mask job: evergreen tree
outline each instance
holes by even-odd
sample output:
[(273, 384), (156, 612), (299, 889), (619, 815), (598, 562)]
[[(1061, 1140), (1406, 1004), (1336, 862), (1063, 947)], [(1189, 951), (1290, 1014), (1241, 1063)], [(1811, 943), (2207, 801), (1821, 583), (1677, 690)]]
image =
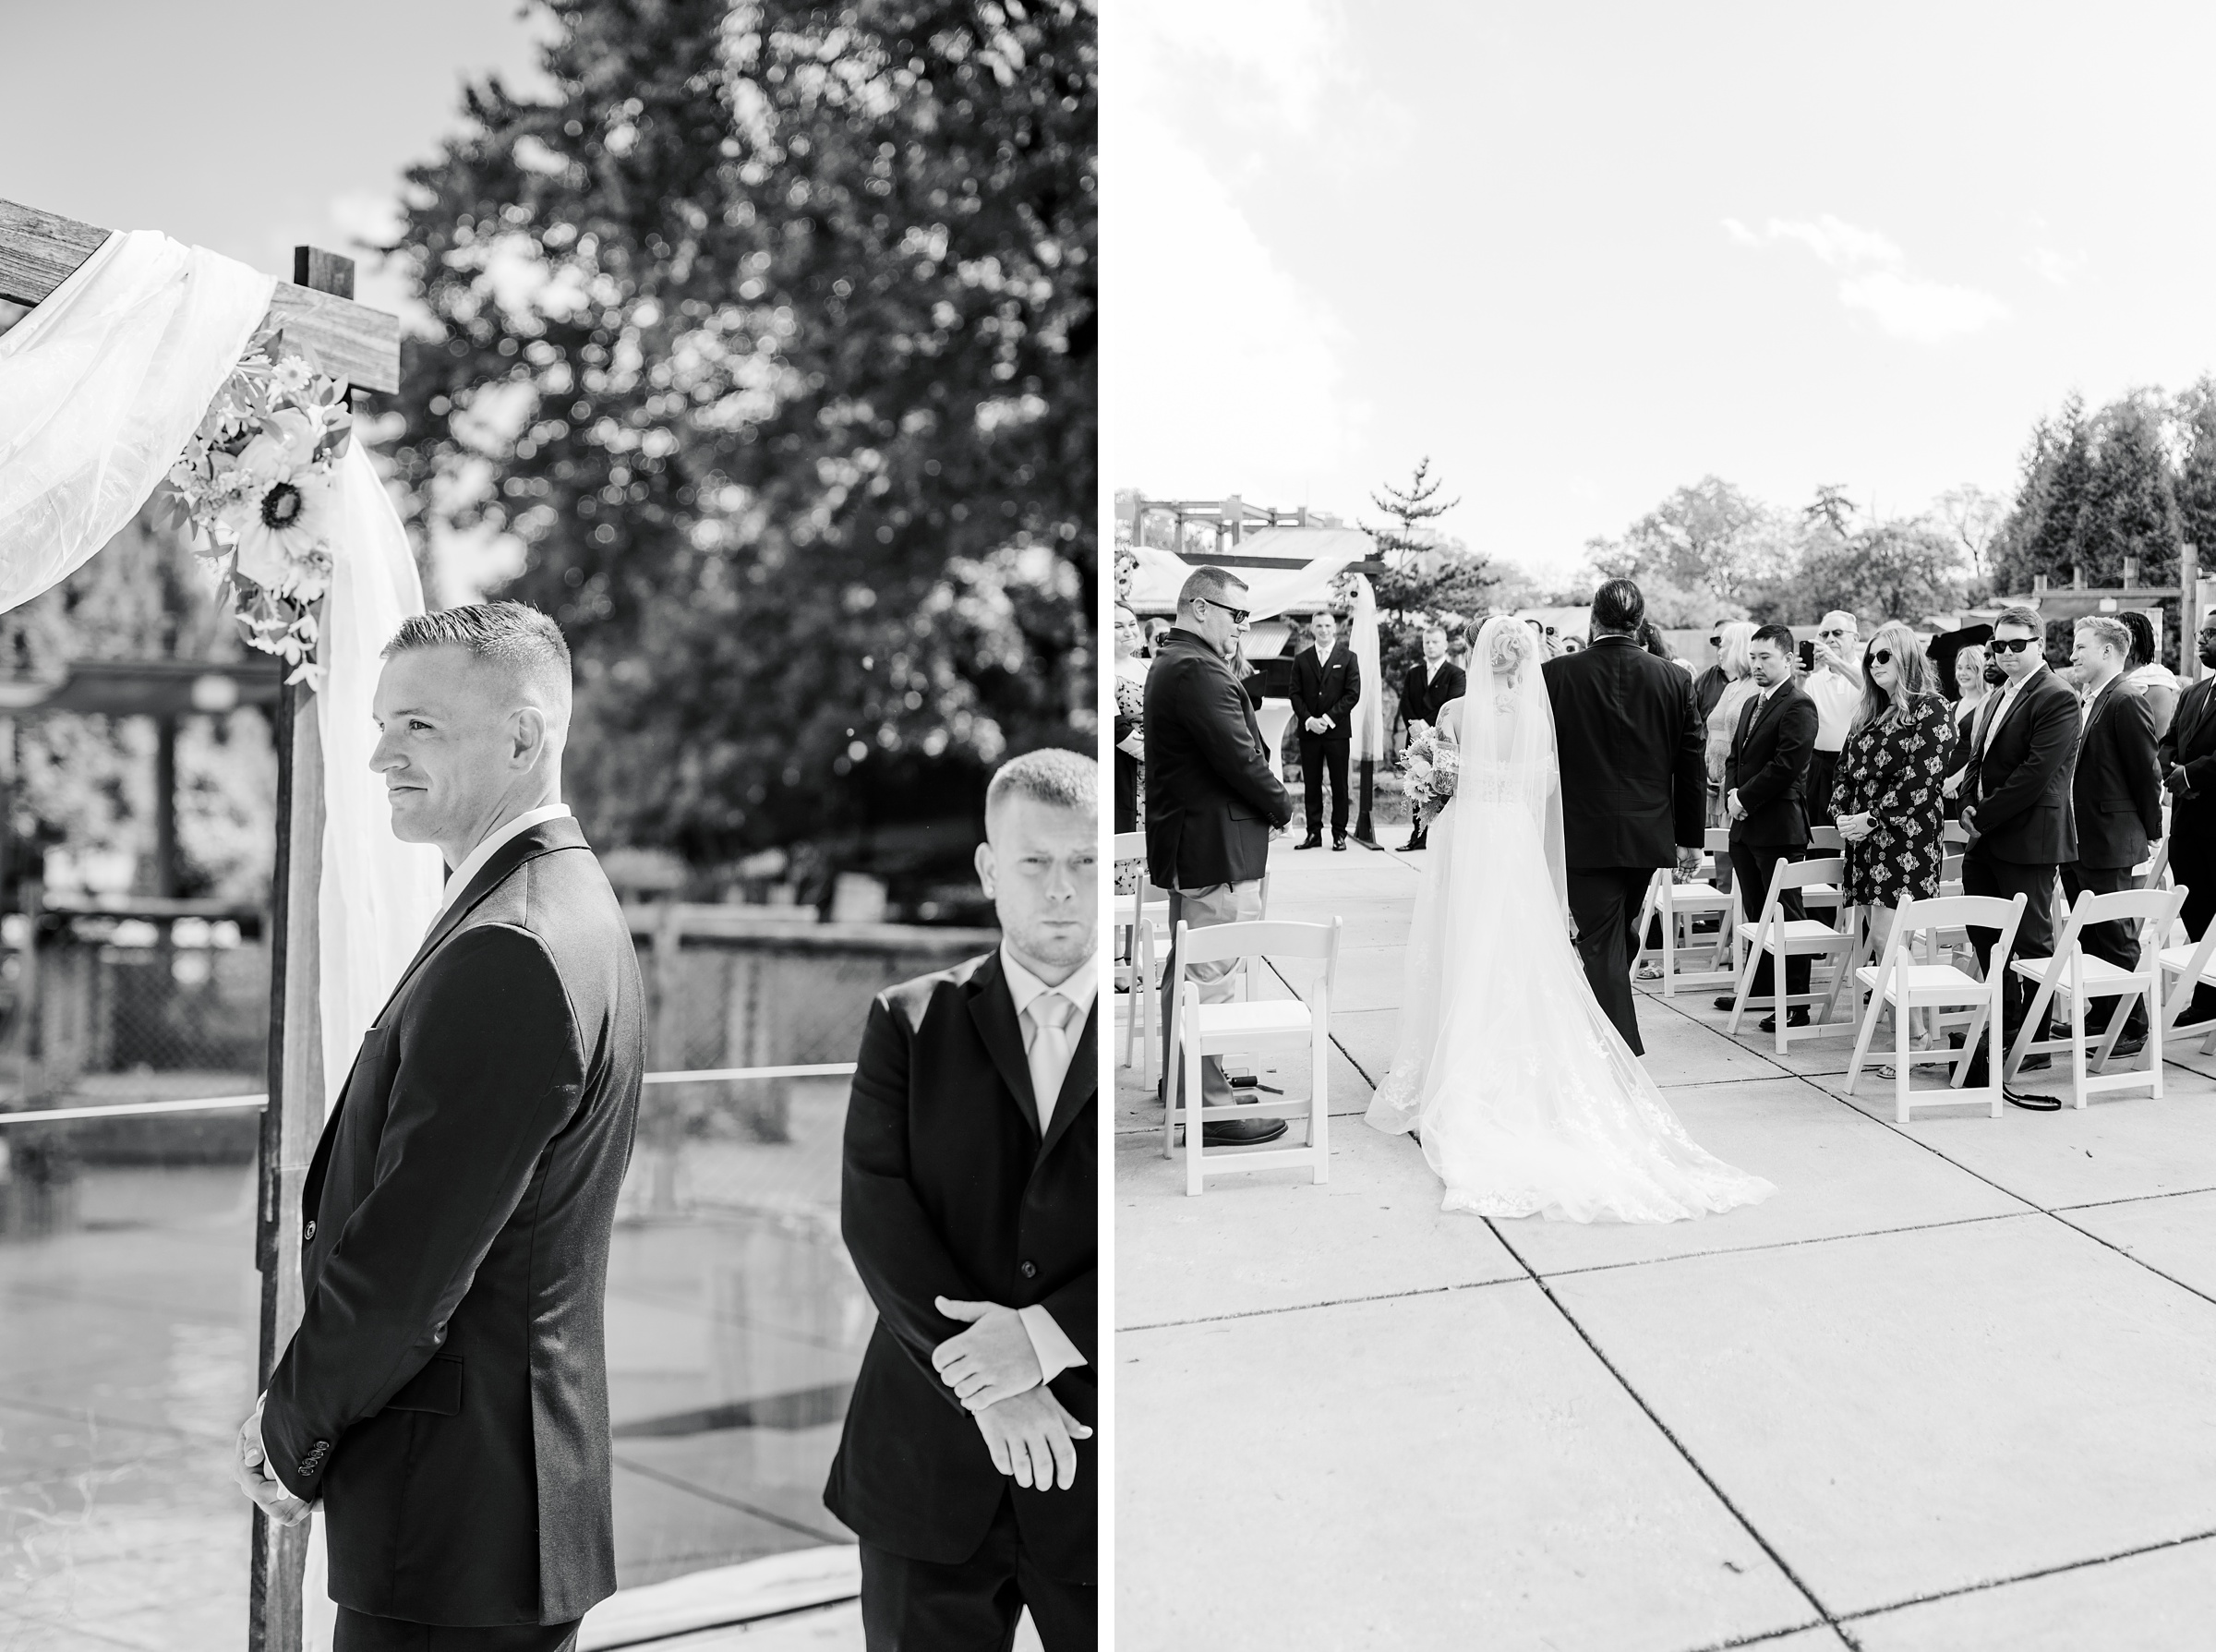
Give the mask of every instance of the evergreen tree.
[(2186, 440), (2174, 488), (2181, 539), (2195, 545), (2201, 566), (2206, 569), (2216, 557), (2216, 377), (2205, 376), (2178, 396), (2175, 412)]
[(2107, 406), (2093, 423), (2090, 473), (2077, 521), (2068, 569), (2082, 573), (2086, 585), (2121, 585), (2126, 557), (2138, 559), (2140, 583), (2158, 585), (2175, 578), (2181, 533), (2169, 462), (2163, 451), (2160, 416), (2146, 397), (2134, 396)]
[(1442, 487), (1441, 479), (1431, 476), (1428, 455), (1418, 460), (1410, 483), (1404, 489), (1388, 484), (1371, 497), (1376, 508), (1392, 520), (1390, 527), (1374, 529), (1364, 524), (1362, 529), (1371, 535), (1387, 563), (1406, 562), (1433, 544), (1436, 537), (1424, 525), (1442, 516), (1461, 503), (1458, 498), (1440, 502), (1436, 499)]

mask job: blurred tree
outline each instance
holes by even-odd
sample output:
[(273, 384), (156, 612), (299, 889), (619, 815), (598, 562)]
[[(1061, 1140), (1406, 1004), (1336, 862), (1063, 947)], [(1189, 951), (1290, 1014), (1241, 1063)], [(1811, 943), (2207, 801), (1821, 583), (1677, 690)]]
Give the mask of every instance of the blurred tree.
[(2175, 578), (2181, 533), (2169, 462), (2164, 452), (2162, 409), (2151, 395), (2133, 395), (2105, 407), (2093, 422), (2090, 473), (2072, 540), (2068, 568), (2082, 571), (2086, 585), (2120, 585), (2126, 556), (2138, 558), (2140, 583), (2158, 584)]
[(1440, 501), (1444, 480), (1432, 473), (1428, 455), (1419, 459), (1405, 487), (1386, 484), (1371, 495), (1372, 504), (1390, 520), (1385, 526), (1362, 525), (1376, 542), (1386, 571), (1372, 577), (1380, 622), (1380, 669), (1390, 695), (1397, 694), (1401, 674), (1421, 656), (1420, 624), (1426, 618), (1451, 616), (1462, 622), (1488, 609), (1497, 581), (1485, 556), (1428, 525), (1460, 504), (1459, 497)]
[(596, 831), (715, 863), (758, 846), (921, 818), (973, 815), (989, 766), (1040, 743), (1091, 748), (1095, 515), (1094, 16), (1079, 0), (1004, 6), (859, 0), (842, 8), (761, 0), (548, 0), (560, 32), (544, 57), (554, 92), (536, 102), (490, 79), (465, 93), (466, 128), (411, 176), (397, 253), (414, 271), (437, 332), (408, 344), (393, 454), (411, 512), (432, 543), (505, 543), (520, 570), (504, 590), (555, 613), (572, 642), (581, 692), (569, 772)]
[(1846, 488), (1839, 484), (1820, 484), (1814, 500), (1803, 509), (1803, 518), (1813, 525), (1820, 523), (1827, 526), (1834, 535), (1844, 537), (1851, 534), (1856, 508)]
[(2204, 570), (2216, 559), (2216, 377), (2204, 375), (2176, 398), (2175, 416), (2182, 441), (2174, 488), (2182, 540), (2195, 545)]
[(1835, 608), (1856, 614), (1867, 626), (1891, 618), (1915, 622), (1928, 614), (1952, 609), (1960, 600), (1961, 551), (1947, 536), (1922, 521), (1870, 524), (1849, 535), (1829, 534), (1810, 547), (1797, 568), (1791, 587), (1791, 612), (1763, 617), (1804, 623)]
[(2009, 509), (2006, 500), (1973, 483), (1963, 483), (1938, 495), (1927, 512), (1927, 517), (1957, 545), (1969, 561), (1973, 597), (1980, 596), (1987, 574), (1987, 559)]
[(2081, 399), (2073, 392), (2055, 416), (2038, 420), (2020, 464), (2018, 487), (2013, 507), (1993, 544), (1993, 565), (1996, 595), (2028, 595), (2035, 574), (2052, 575), (2072, 565), (2077, 520), (2091, 480), (2090, 438)]

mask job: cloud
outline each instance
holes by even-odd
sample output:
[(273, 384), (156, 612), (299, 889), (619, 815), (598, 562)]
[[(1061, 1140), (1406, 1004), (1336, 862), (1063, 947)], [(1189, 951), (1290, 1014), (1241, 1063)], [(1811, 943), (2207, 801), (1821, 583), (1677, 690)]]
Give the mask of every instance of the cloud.
[(2026, 255), (2025, 264), (2044, 280), (2058, 287), (2066, 288), (2073, 284), (2075, 278), (2086, 266), (2089, 258), (2085, 253), (2066, 254), (2050, 247), (2040, 247)]
[(1826, 266), (1843, 272), (1837, 290), (1842, 307), (1869, 315), (1885, 333), (1932, 345), (2005, 321), (2012, 311), (2000, 297), (1975, 288), (1945, 283), (1910, 272), (1905, 251), (1887, 235), (1825, 213), (1812, 220), (1769, 219), (1759, 235), (1735, 218), (1723, 219), (1723, 227), (1736, 244), (1752, 247), (1783, 241), (1802, 247)]
[(1162, 89), (1198, 78), (1205, 79), (1208, 98), (1222, 112), (1300, 130), (1319, 111), (1343, 72), (1345, 22), (1336, 0), (1125, 0), (1106, 11), (1119, 18), (1136, 52), (1125, 87)]
[(1367, 407), (1349, 395), (1343, 363), (1353, 351), (1351, 337), (1327, 300), (1287, 268), (1203, 158), (1165, 126), (1138, 124), (1126, 129), (1111, 176), (1111, 204), (1128, 202), (1132, 220), (1143, 217), (1145, 235), (1124, 236), (1112, 296), (1110, 456), (1114, 483), (1161, 496), (1216, 499), (1232, 492), (1283, 504), (1300, 501), (1309, 478), (1334, 470), (1365, 423)]

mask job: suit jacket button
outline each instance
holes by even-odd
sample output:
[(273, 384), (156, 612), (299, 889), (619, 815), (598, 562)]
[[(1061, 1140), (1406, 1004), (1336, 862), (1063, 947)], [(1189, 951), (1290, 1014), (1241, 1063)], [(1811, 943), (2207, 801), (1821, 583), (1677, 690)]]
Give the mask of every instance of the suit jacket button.
[(1035, 1263), (1028, 1260), (1020, 1262), (1019, 1271), (1024, 1278), (1029, 1279), (1035, 1278), (1038, 1271)]
[(317, 1223), (311, 1218), (305, 1224), (303, 1232), (303, 1244), (313, 1240), (317, 1230)]

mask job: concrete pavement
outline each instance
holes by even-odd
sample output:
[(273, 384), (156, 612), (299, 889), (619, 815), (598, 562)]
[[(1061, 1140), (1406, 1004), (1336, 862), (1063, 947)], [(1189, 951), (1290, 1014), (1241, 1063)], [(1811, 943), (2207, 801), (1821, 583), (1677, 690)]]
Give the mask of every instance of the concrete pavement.
[[(1347, 921), (1333, 1020), (1331, 1180), (1315, 1188), (1297, 1171), (1215, 1178), (1196, 1200), (1159, 1149), (1159, 1111), (1122, 1068), (1117, 1101), (1118, 1633), (1128, 1646), (1584, 1648), (1664, 1652), (1746, 1645), (1782, 1648), (2174, 1647), (2206, 1644), (2216, 1573), (2216, 1060), (2173, 1060), (2163, 1101), (2130, 1093), (2054, 1115), (1952, 1110), (1894, 1125), (1888, 1082), (1841, 1094), (1851, 1039), (1815, 1040), (1779, 1058), (1758, 1038), (1727, 1039), (1707, 995), (1641, 998), (1648, 1066), (1699, 1142), (1779, 1186), (1766, 1204), (1689, 1224), (1593, 1226), (1447, 1215), (1419, 1148), (1359, 1122), (1391, 1048), (1401, 956), (1421, 856), (1272, 850), (1271, 917)], [(1267, 1081), (1306, 1094), (1306, 1063), (1264, 1056)]]

